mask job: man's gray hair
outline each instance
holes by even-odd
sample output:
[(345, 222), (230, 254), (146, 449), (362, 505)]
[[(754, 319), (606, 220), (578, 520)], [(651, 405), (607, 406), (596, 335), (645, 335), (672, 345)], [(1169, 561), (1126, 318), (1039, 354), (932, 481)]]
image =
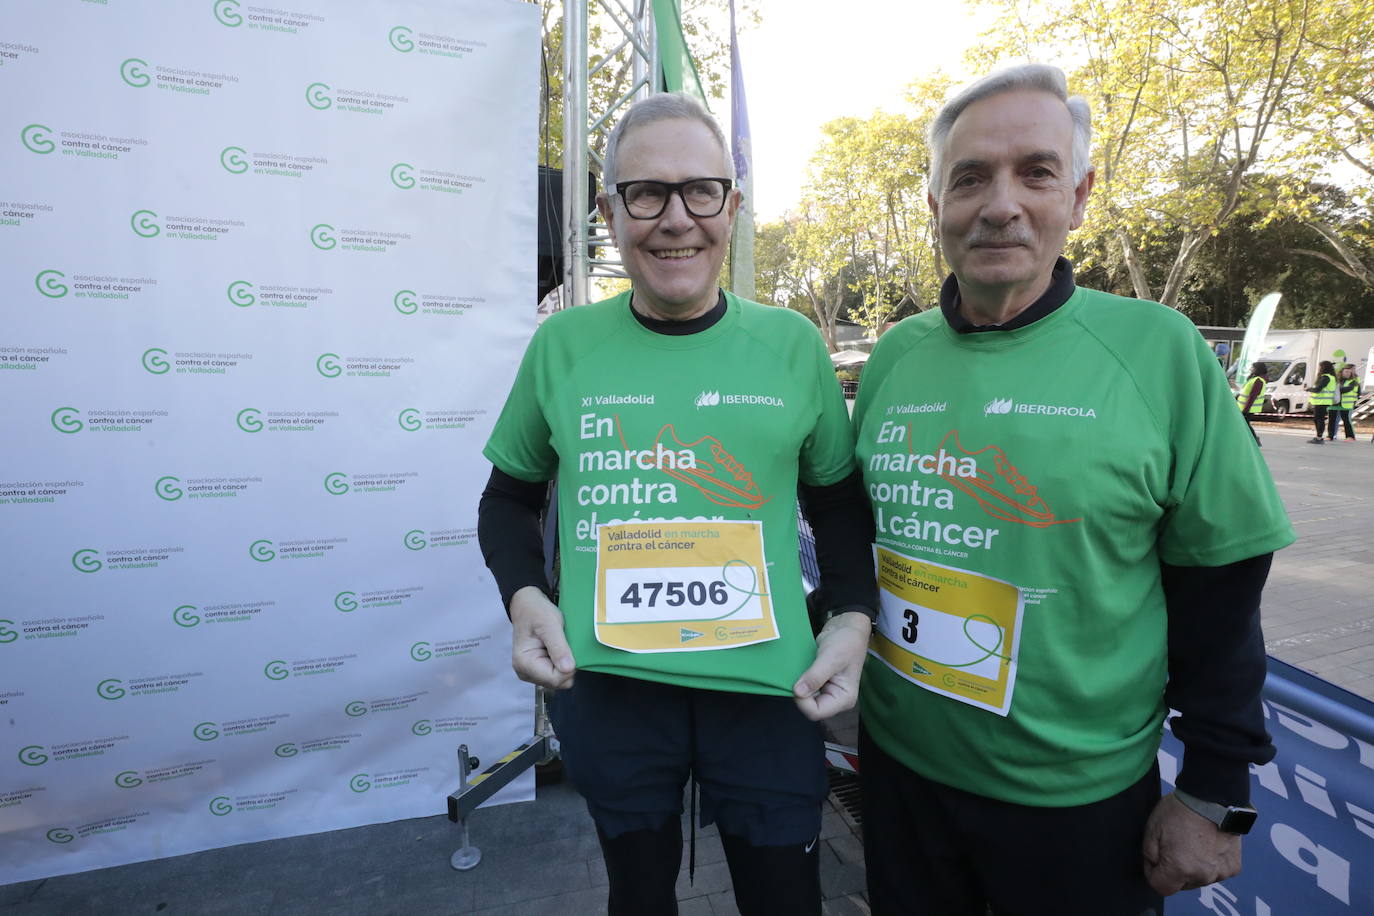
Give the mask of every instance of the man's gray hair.
[(1008, 92), (1024, 90), (1041, 91), (1053, 95), (1067, 106), (1073, 122), (1072, 158), (1071, 168), (1074, 187), (1079, 184), (1090, 168), (1091, 116), (1089, 105), (1082, 96), (1068, 96), (1066, 77), (1061, 69), (1050, 65), (1031, 63), (1004, 69), (979, 80), (945, 103), (932, 123), (929, 132), (929, 144), (931, 155), (930, 193), (938, 200), (943, 186), (944, 155), (949, 133), (958, 117), (971, 105), (986, 98)]
[(603, 188), (607, 194), (613, 193), (616, 180), (616, 162), (618, 147), (624, 135), (632, 129), (665, 120), (693, 120), (701, 123), (709, 129), (722, 149), (724, 171), (719, 175), (690, 177), (721, 177), (734, 179), (735, 175), (733, 161), (723, 130), (713, 115), (695, 98), (680, 92), (653, 94), (635, 103), (627, 110), (611, 133), (607, 143), (602, 179)]

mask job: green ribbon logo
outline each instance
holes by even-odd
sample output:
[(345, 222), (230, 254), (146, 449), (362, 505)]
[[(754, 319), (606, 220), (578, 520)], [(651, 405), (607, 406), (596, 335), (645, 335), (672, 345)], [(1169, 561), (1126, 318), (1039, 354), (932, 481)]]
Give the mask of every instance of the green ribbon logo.
[(337, 241), (332, 234), (334, 227), (328, 224), (317, 224), (310, 230), (310, 239), (312, 244), (320, 250), (330, 250), (337, 246)]
[(414, 168), (412, 165), (405, 163), (397, 163), (390, 169), (390, 177), (393, 184), (400, 189), (409, 189), (413, 188), (416, 182), (410, 170)]
[(183, 490), (176, 485), (181, 482), (179, 478), (172, 476), (165, 476), (158, 479), (155, 484), (155, 492), (158, 497), (167, 501), (174, 501), (180, 499), (183, 494)]
[(329, 493), (333, 495), (342, 495), (347, 493), (350, 489), (347, 479), (347, 475), (340, 472), (334, 472), (325, 476), (324, 481), (324, 489)]
[(432, 653), (429, 649), (430, 643), (426, 641), (420, 641), (413, 644), (410, 648), (410, 656), (413, 660), (421, 662), (426, 661), (432, 658)]
[(130, 220), (131, 227), (136, 234), (143, 238), (153, 238), (160, 234), (161, 228), (159, 224), (155, 222), (158, 214), (149, 210), (138, 210), (133, 213)]
[(430, 719), (421, 719), (412, 724), (411, 728), (411, 732), (418, 736), (426, 736), (432, 733), (432, 724)]
[(21, 131), (21, 141), (26, 148), (37, 154), (47, 154), (53, 152), (56, 144), (46, 135), (52, 129), (42, 124), (31, 124), (24, 127)]
[(391, 46), (396, 50), (403, 53), (410, 53), (414, 48), (414, 43), (411, 35), (413, 34), (411, 29), (407, 27), (398, 25), (394, 27), (389, 31), (388, 40)]
[(163, 358), (168, 354), (165, 349), (155, 347), (145, 351), (142, 356), (142, 362), (143, 368), (150, 373), (159, 375), (167, 373), (171, 367), (169, 363)]
[(336, 595), (334, 601), (334, 605), (338, 611), (347, 613), (356, 610), (358, 606), (356, 593), (349, 591), (343, 591)]
[(337, 377), (341, 374), (342, 369), (336, 361), (340, 358), (337, 354), (331, 353), (324, 353), (317, 358), (316, 367), (319, 374), (327, 378), (333, 378)]
[(403, 542), (406, 548), (412, 550), (416, 551), (424, 549), (427, 545), (423, 530), (416, 529), (408, 532), (404, 535)]
[(97, 558), (99, 551), (92, 549), (82, 549), (75, 552), (72, 557), (72, 565), (79, 571), (85, 573), (93, 573), (103, 568), (103, 563)]
[(173, 621), (179, 626), (188, 628), (195, 627), (201, 620), (200, 616), (194, 613), (199, 608), (189, 605), (178, 606), (173, 612), (172, 617)]
[(295, 743), (289, 742), (277, 746), (274, 750), (274, 754), (281, 758), (289, 758), (298, 754), (299, 750)]
[(306, 90), (306, 98), (309, 105), (316, 110), (326, 110), (333, 106), (332, 98), (329, 93), (331, 88), (326, 84), (317, 82), (309, 85)]
[(40, 745), (31, 745), (20, 749), (17, 756), (20, 762), (27, 766), (40, 766), (47, 762), (49, 758), (45, 752), (45, 747)]
[(213, 12), (216, 19), (222, 24), (228, 27), (239, 27), (243, 21), (242, 15), (238, 12), (239, 0), (216, 0), (213, 6)]
[(108, 700), (117, 700), (125, 696), (126, 692), (121, 686), (123, 680), (117, 679), (106, 679), (98, 683), (96, 693), (102, 698)]
[(407, 408), (402, 410), (398, 416), (398, 423), (403, 430), (410, 431), (416, 431), (420, 429), (422, 425), (418, 410), (411, 408)]
[(368, 710), (367, 704), (361, 701), (350, 701), (344, 708), (345, 714), (350, 717), (360, 717), (366, 714)]
[(349, 781), (349, 786), (351, 790), (357, 793), (362, 793), (366, 792), (371, 788), (371, 784), (369, 774), (364, 773), (360, 773), (353, 776)]
[(65, 844), (71, 842), (74, 838), (70, 831), (70, 828), (63, 827), (51, 828), (45, 833), (48, 840), (56, 844)]
[(227, 288), (227, 296), (232, 305), (239, 307), (248, 307), (256, 303), (256, 295), (251, 291), (255, 288), (252, 283), (242, 280), (238, 280), (231, 283)]
[(39, 272), (35, 278), (35, 285), (38, 291), (43, 295), (50, 298), (62, 298), (68, 293), (69, 289), (67, 285), (59, 281), (65, 278), (65, 274), (60, 271), (50, 269)]
[(267, 663), (264, 667), (264, 674), (268, 679), (277, 680), (285, 679), (289, 675), (289, 671), (284, 660), (274, 660)]
[(248, 170), (249, 164), (245, 158), (247, 150), (234, 146), (224, 148), (220, 155), (220, 163), (225, 170), (233, 174), (242, 174)]
[(149, 85), (151, 79), (142, 68), (147, 67), (146, 61), (136, 58), (129, 58), (122, 62), (120, 68), (120, 75), (124, 82), (133, 88), (143, 88)]
[(219, 737), (219, 732), (217, 728), (217, 723), (210, 721), (205, 721), (197, 724), (193, 729), (193, 735), (197, 740), (204, 741), (212, 741)]
[(228, 797), (222, 796), (217, 796), (210, 801), (208, 806), (211, 813), (217, 816), (222, 816), (227, 815), (233, 811), (233, 806)]
[(76, 433), (84, 427), (84, 423), (75, 416), (80, 412), (77, 408), (69, 407), (60, 407), (53, 411), (50, 419), (53, 426), (57, 431), (68, 434)]
[(263, 539), (252, 542), (248, 550), (249, 556), (254, 560), (260, 562), (268, 562), (274, 559), (276, 554), (273, 548), (273, 541)]
[(9, 629), (7, 625), (14, 625), (15, 621), (7, 619), (0, 619), (0, 644), (5, 644), (13, 642), (17, 640), (20, 634), (17, 631)]
[(415, 292), (410, 290), (401, 290), (394, 295), (393, 302), (394, 306), (397, 311), (404, 315), (413, 315), (418, 309), (418, 304), (415, 299)]
[(236, 417), (236, 423), (239, 428), (245, 432), (250, 433), (255, 433), (260, 432), (263, 428), (263, 424), (260, 418), (260, 410), (253, 408), (246, 408), (239, 411)]
[(123, 788), (135, 788), (143, 783), (143, 779), (138, 775), (137, 771), (124, 771), (116, 775), (114, 781), (116, 786)]

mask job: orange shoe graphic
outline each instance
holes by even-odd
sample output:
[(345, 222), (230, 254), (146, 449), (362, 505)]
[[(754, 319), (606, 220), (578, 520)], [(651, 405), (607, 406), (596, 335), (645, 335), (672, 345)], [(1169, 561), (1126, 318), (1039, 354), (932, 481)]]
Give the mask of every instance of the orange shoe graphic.
[[(951, 454), (974, 457), (978, 462), (977, 476), (969, 477), (941, 474), (942, 479), (973, 497), (987, 513), (997, 518), (1038, 528), (1081, 521), (1081, 518), (1057, 519), (1052, 509), (1038, 493), (1038, 488), (1016, 469), (1001, 448), (991, 445), (972, 451), (964, 448), (959, 440), (957, 430), (951, 430), (941, 442), (939, 448)], [(991, 471), (985, 468), (985, 459), (977, 460), (983, 453), (991, 453), (993, 467)]]
[(751, 474), (716, 438), (706, 435), (687, 443), (680, 441), (672, 424), (666, 424), (655, 439), (655, 448), (661, 444), (678, 452), (687, 451), (693, 454), (695, 467), (661, 467), (663, 472), (695, 488), (711, 501), (724, 506), (755, 509), (772, 499), (764, 496)]

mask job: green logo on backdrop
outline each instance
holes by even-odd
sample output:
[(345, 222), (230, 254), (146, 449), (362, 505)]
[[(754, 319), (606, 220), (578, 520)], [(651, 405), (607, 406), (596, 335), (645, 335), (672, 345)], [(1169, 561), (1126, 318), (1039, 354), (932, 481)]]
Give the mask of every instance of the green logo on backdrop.
[(334, 472), (325, 476), (324, 481), (324, 487), (327, 492), (334, 495), (342, 495), (347, 493), (350, 488), (348, 483), (346, 474), (339, 472)]
[(397, 187), (401, 189), (409, 189), (413, 188), (416, 182), (410, 170), (414, 168), (412, 165), (405, 163), (397, 163), (391, 168), (390, 175), (392, 183)]
[(146, 61), (136, 58), (129, 58), (122, 62), (120, 69), (121, 78), (130, 86), (136, 88), (142, 88), (148, 86), (151, 80), (147, 73), (142, 69), (148, 66)]
[(432, 733), (432, 724), (430, 719), (421, 719), (412, 724), (411, 729), (412, 733), (418, 736), (425, 736)]
[(361, 701), (351, 701), (343, 708), (347, 716), (354, 717), (360, 717), (366, 714), (368, 710), (367, 704)]
[(367, 791), (371, 788), (371, 784), (369, 774), (364, 773), (360, 773), (353, 776), (349, 781), (349, 786), (351, 790), (357, 793), (362, 793)]
[(45, 833), (48, 840), (56, 844), (65, 844), (70, 842), (75, 838), (68, 827), (59, 827), (50, 829)]
[(41, 294), (50, 298), (62, 298), (68, 293), (69, 289), (65, 284), (61, 283), (59, 279), (65, 279), (65, 273), (50, 269), (39, 272), (35, 278), (35, 286)]
[(334, 227), (328, 224), (317, 224), (310, 230), (310, 239), (312, 244), (320, 250), (328, 250), (332, 249), (336, 246), (337, 241), (332, 234)]
[(254, 560), (260, 562), (268, 562), (275, 558), (276, 552), (272, 549), (273, 541), (262, 539), (253, 542), (250, 546), (248, 552), (250, 557)]
[(420, 641), (413, 644), (410, 649), (410, 657), (416, 661), (427, 661), (432, 657), (432, 653), (429, 648), (430, 643), (426, 641)]
[(223, 149), (220, 155), (220, 163), (225, 170), (234, 174), (242, 174), (248, 170), (249, 164), (245, 158), (247, 150), (234, 146), (230, 146)]
[(351, 612), (357, 609), (358, 605), (356, 593), (349, 591), (343, 591), (336, 595), (334, 601), (334, 606), (341, 612)]
[(233, 811), (233, 806), (228, 797), (221, 796), (217, 796), (210, 801), (208, 806), (211, 813), (217, 816), (222, 816), (227, 815)]
[(136, 234), (144, 238), (153, 238), (160, 234), (161, 228), (159, 224), (155, 222), (158, 214), (149, 210), (138, 210), (133, 213), (130, 220), (131, 227)]
[(96, 693), (102, 698), (108, 700), (117, 700), (123, 697), (126, 692), (121, 686), (123, 680), (117, 679), (106, 679), (98, 683)]
[(395, 26), (389, 31), (388, 40), (392, 47), (396, 50), (403, 53), (408, 53), (414, 49), (414, 43), (412, 37), (412, 30), (404, 26)]
[(37, 154), (47, 154), (53, 152), (56, 144), (46, 135), (52, 129), (42, 124), (31, 124), (24, 127), (21, 132), (21, 141), (26, 148)]
[(340, 358), (337, 354), (329, 353), (324, 353), (317, 358), (316, 367), (318, 372), (323, 376), (329, 378), (333, 378), (339, 376), (342, 370), (336, 361)]
[(277, 680), (285, 679), (289, 675), (289, 671), (284, 660), (274, 660), (268, 662), (264, 667), (264, 674), (268, 679)]
[(143, 779), (138, 775), (137, 771), (124, 771), (116, 775), (114, 781), (116, 785), (121, 788), (135, 788), (143, 783)]
[(39, 745), (34, 745), (21, 748), (17, 755), (20, 762), (27, 766), (39, 766), (47, 762), (50, 758), (44, 752), (46, 747)]
[(176, 608), (172, 613), (172, 619), (179, 626), (188, 628), (195, 627), (202, 620), (195, 612), (198, 608), (191, 605), (184, 605)]
[(13, 642), (17, 640), (19, 635), (18, 632), (10, 629), (7, 627), (14, 625), (15, 621), (7, 619), (0, 619), (0, 644), (5, 644)]
[(236, 423), (239, 428), (245, 432), (250, 433), (256, 433), (262, 430), (263, 424), (260, 418), (260, 410), (253, 408), (246, 408), (239, 411), (236, 417)]
[(274, 750), (275, 755), (282, 758), (288, 758), (297, 755), (299, 751), (295, 743), (291, 742), (287, 742), (277, 746)]
[(393, 302), (394, 306), (397, 311), (404, 315), (413, 315), (418, 309), (418, 304), (414, 298), (416, 294), (410, 290), (401, 290), (394, 295)]
[(57, 431), (68, 434), (76, 433), (84, 427), (84, 423), (75, 416), (80, 413), (76, 407), (60, 407), (53, 411), (50, 420), (52, 425)]
[(313, 108), (319, 110), (329, 109), (333, 103), (328, 84), (317, 82), (309, 85), (306, 90), (306, 98), (309, 105)]
[(142, 365), (148, 373), (161, 375), (167, 373), (171, 367), (164, 358), (168, 352), (164, 349), (155, 347), (145, 351), (142, 356)]
[(249, 281), (238, 280), (231, 283), (227, 289), (227, 296), (231, 304), (240, 307), (248, 307), (256, 303), (256, 295), (251, 291), (255, 288)]
[(410, 431), (416, 431), (420, 429), (422, 424), (420, 418), (418, 410), (411, 408), (406, 408), (401, 411), (398, 416), (398, 423), (403, 430)]
[(241, 25), (243, 20), (242, 15), (238, 12), (239, 0), (215, 0), (213, 7), (213, 12), (216, 19), (222, 24), (229, 27), (237, 27)]
[(177, 484), (181, 483), (180, 479), (174, 476), (165, 476), (158, 479), (155, 483), (155, 492), (158, 497), (164, 500), (173, 501), (180, 499), (183, 494), (182, 490)]
[(196, 724), (193, 729), (193, 734), (196, 739), (202, 741), (212, 741), (218, 738), (220, 733), (217, 728), (217, 723), (211, 721), (207, 721)]
[(76, 570), (85, 573), (95, 573), (103, 567), (103, 563), (97, 558), (99, 551), (92, 549), (82, 549), (75, 552), (72, 557), (72, 564)]
[(427, 545), (424, 530), (415, 529), (408, 532), (404, 535), (403, 542), (407, 549), (418, 551), (424, 549)]

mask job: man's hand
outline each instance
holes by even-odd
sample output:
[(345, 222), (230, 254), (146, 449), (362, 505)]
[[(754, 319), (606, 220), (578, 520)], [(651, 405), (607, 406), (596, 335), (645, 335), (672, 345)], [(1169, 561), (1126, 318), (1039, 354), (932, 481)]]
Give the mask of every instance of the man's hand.
[(512, 624), (512, 667), (521, 680), (552, 689), (566, 689), (572, 686), (575, 672), (575, 663), (564, 632), (564, 618), (557, 606), (552, 603), (537, 586), (525, 586), (513, 594), (510, 606), (510, 616)]
[(817, 651), (815, 660), (794, 685), (793, 691), (797, 706), (809, 720), (818, 721), (852, 708), (857, 701), (859, 681), (872, 627), (868, 617), (858, 612), (847, 612), (831, 618), (816, 637)]
[(1195, 889), (1237, 875), (1241, 869), (1241, 836), (1221, 832), (1212, 822), (1188, 808), (1170, 794), (1159, 801), (1148, 819), (1142, 846), (1145, 874), (1150, 885), (1159, 895), (1168, 896), (1182, 890)]

